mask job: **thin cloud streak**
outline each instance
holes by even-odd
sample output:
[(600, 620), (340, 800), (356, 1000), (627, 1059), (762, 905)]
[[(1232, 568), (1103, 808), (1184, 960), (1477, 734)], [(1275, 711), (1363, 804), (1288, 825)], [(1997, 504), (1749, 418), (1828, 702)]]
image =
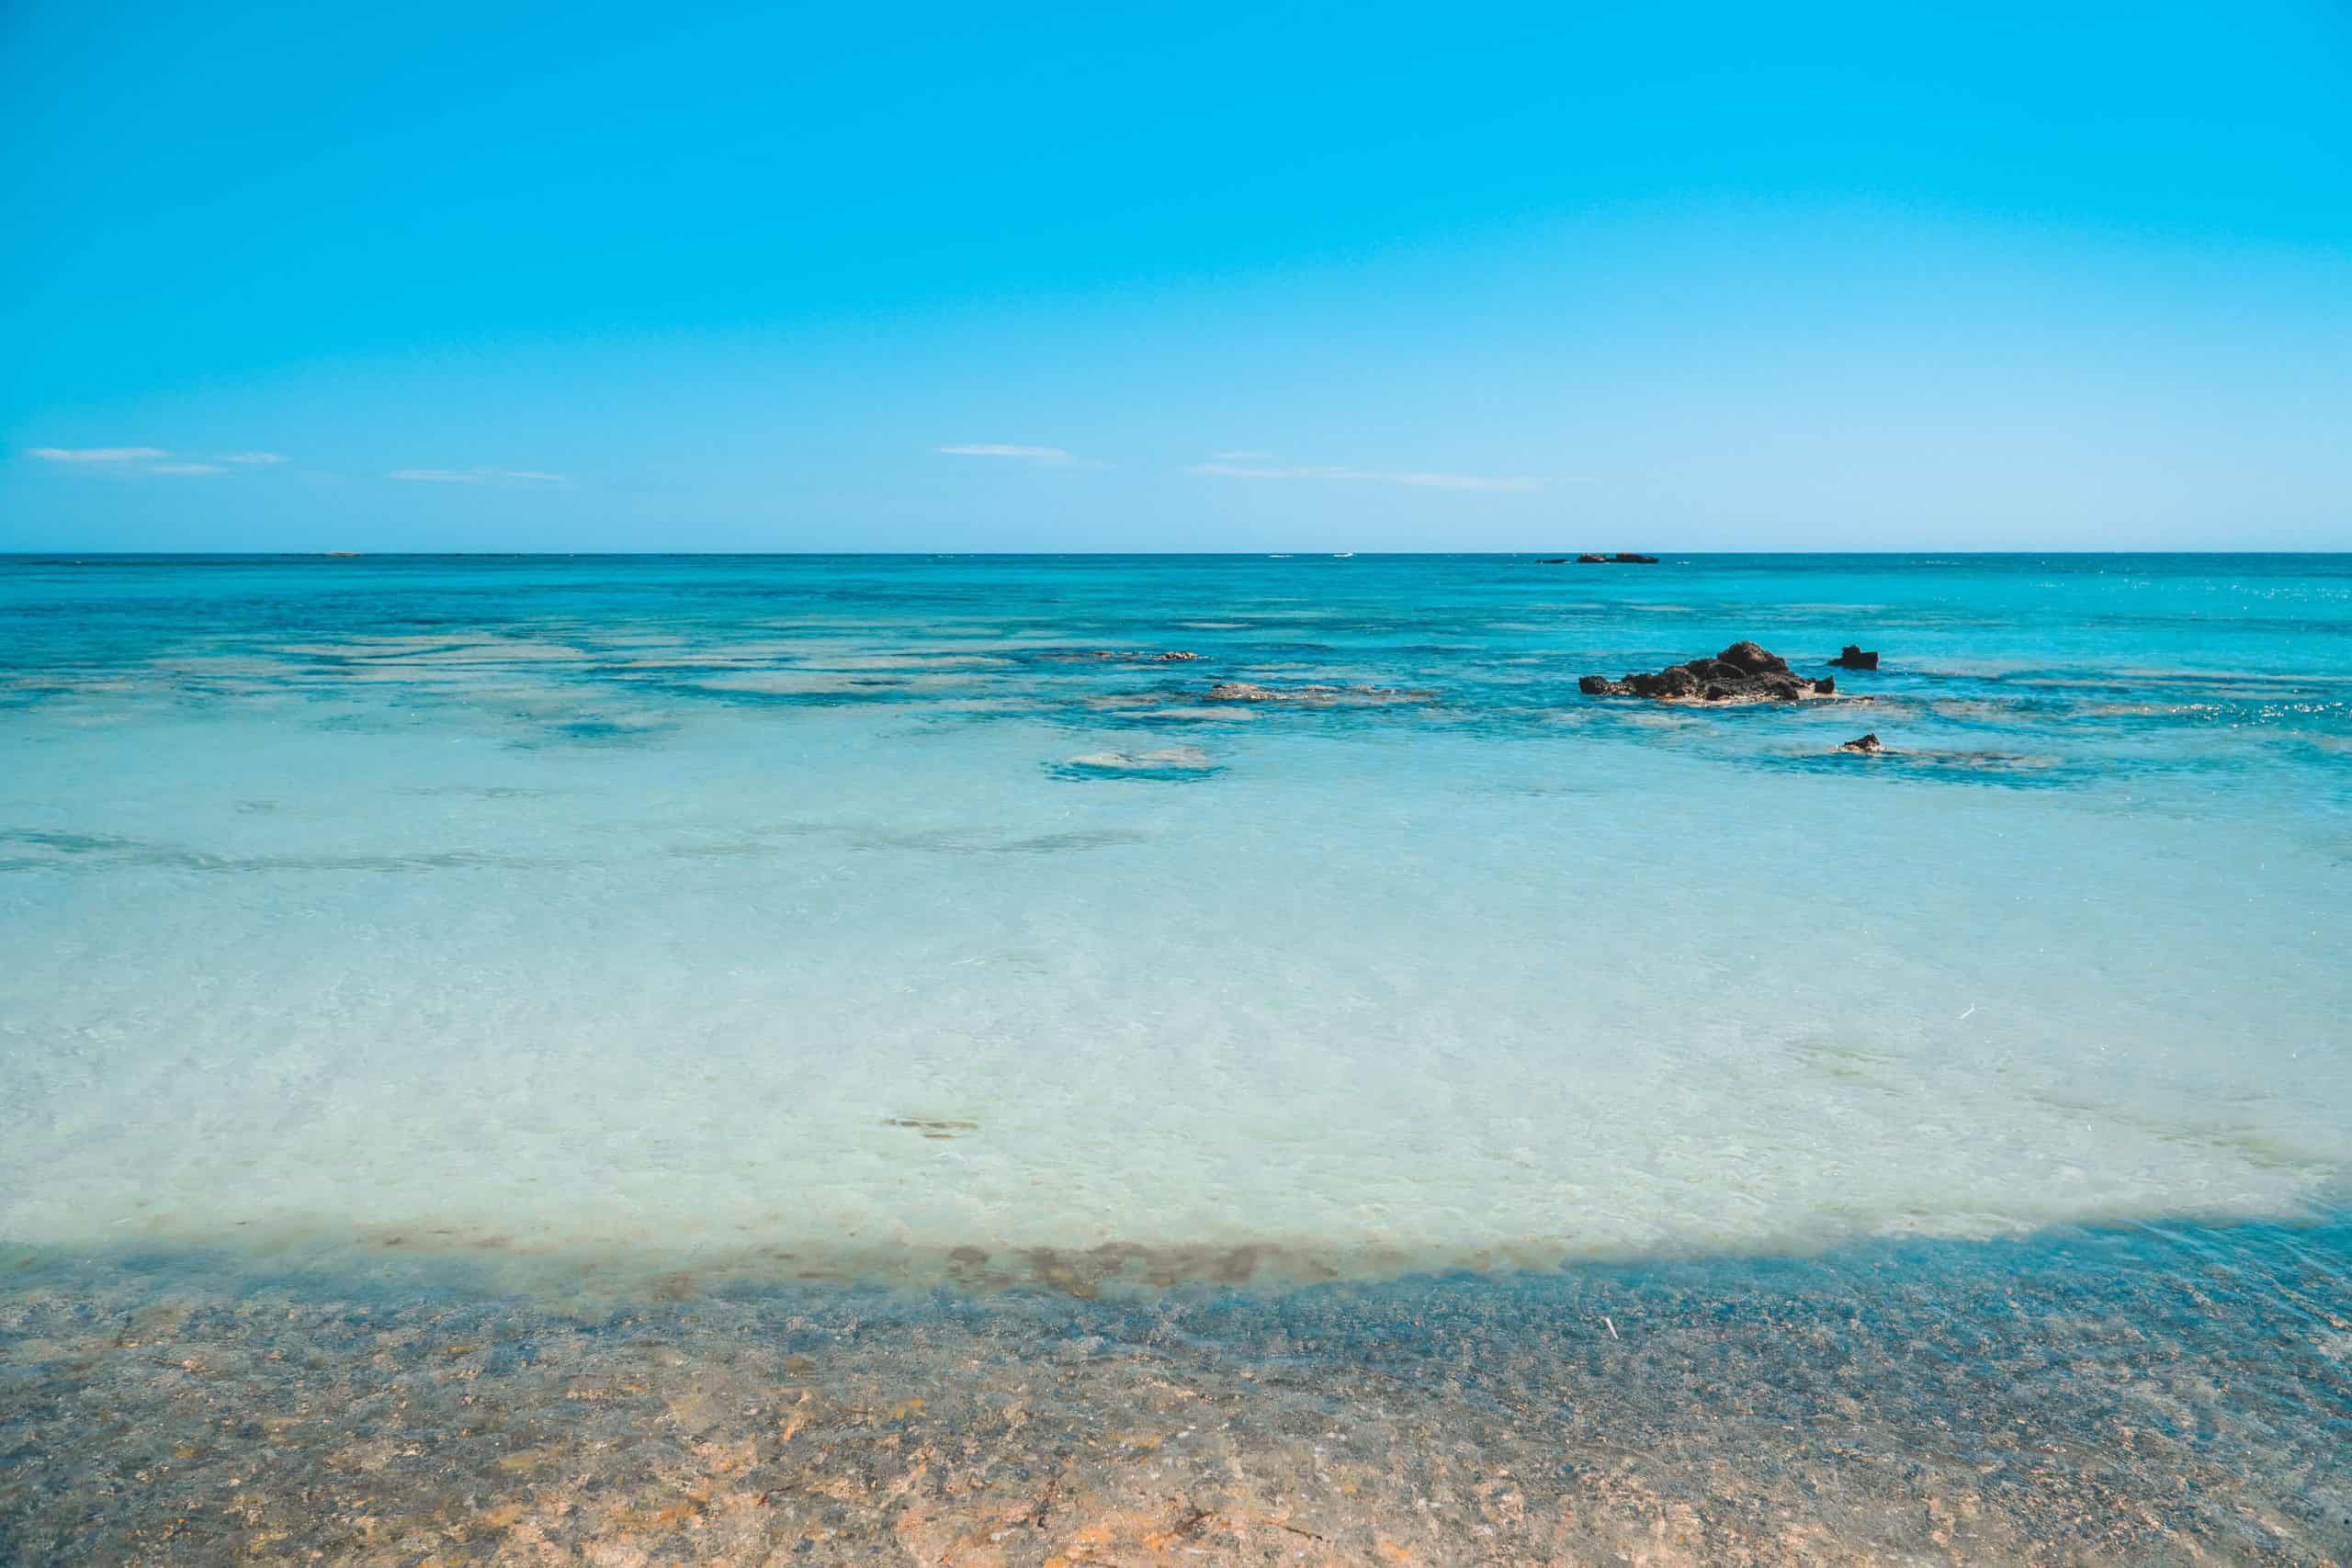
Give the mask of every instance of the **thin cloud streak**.
[(273, 466), (289, 461), (286, 455), (254, 450), (206, 458), (182, 457), (165, 449), (149, 446), (118, 446), (85, 448), (36, 447), (28, 449), (28, 457), (60, 464), (88, 466), (136, 474), (180, 477), (217, 476), (229, 472), (231, 468), (252, 468)]
[(171, 455), (164, 449), (143, 446), (124, 446), (74, 449), (38, 447), (29, 449), (28, 456), (47, 461), (67, 463), (114, 463), (141, 462), (167, 457)]
[(1069, 451), (1057, 447), (1008, 444), (961, 444), (936, 447), (934, 451), (941, 455), (1010, 458), (1045, 465), (1064, 466), (1082, 461)]
[(1335, 466), (1264, 466), (1229, 461), (1215, 461), (1192, 466), (1187, 471), (1197, 475), (1254, 479), (1360, 482), (1470, 491), (1528, 492), (1541, 489), (1543, 481), (1530, 477), (1494, 477), (1415, 471), (1381, 471)]

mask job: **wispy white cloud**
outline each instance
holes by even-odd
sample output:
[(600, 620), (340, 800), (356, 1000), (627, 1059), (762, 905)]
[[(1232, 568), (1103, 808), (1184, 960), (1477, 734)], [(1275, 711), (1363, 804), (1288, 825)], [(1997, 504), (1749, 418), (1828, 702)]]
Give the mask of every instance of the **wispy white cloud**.
[(934, 449), (938, 454), (944, 455), (1018, 459), (1042, 465), (1063, 466), (1077, 464), (1082, 460), (1068, 450), (1049, 446), (1007, 444), (963, 444), (940, 446)]
[(171, 455), (164, 449), (146, 446), (122, 446), (70, 449), (51, 447), (29, 448), (29, 456), (51, 462), (102, 464), (137, 463), (167, 457)]
[(571, 482), (566, 476), (543, 471), (502, 469), (481, 468), (464, 470), (406, 468), (391, 471), (385, 477), (398, 481), (485, 485), (562, 485)]
[(211, 476), (228, 472), (230, 467), (256, 468), (278, 464), (289, 460), (282, 455), (269, 452), (244, 452), (201, 458), (152, 446), (118, 446), (85, 448), (36, 447), (28, 450), (30, 457), (56, 463), (100, 467), (134, 473), (184, 477)]
[(1218, 460), (1194, 465), (1186, 471), (1193, 474), (1248, 479), (1345, 481), (1473, 491), (1531, 491), (1540, 489), (1544, 481), (1531, 477), (1498, 477), (1419, 471), (1369, 470), (1341, 466), (1281, 466), (1242, 459), (1242, 454), (1221, 454)]
[(1212, 455), (1216, 461), (1229, 463), (1255, 463), (1271, 461), (1275, 456), (1271, 452), (1252, 450), (1218, 451)]

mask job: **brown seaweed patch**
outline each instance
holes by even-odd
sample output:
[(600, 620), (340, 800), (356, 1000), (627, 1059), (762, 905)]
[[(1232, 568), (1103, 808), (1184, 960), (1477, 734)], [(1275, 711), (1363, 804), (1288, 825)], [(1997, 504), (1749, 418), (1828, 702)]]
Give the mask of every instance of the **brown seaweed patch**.
[(1335, 1277), (1328, 1269), (1275, 1268), (1281, 1249), (1266, 1244), (1182, 1247), (1150, 1247), (1133, 1243), (1113, 1242), (1084, 1249), (1034, 1247), (1019, 1253), (1031, 1282), (1079, 1299), (1094, 1299), (1112, 1287), (1166, 1289), (1185, 1284), (1248, 1285), (1264, 1273), (1295, 1282)]

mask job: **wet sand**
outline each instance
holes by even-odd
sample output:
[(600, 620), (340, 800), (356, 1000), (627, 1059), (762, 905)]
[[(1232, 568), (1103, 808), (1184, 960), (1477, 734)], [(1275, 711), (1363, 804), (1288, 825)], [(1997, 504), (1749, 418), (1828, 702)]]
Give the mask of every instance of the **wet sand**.
[(2015, 1243), (1883, 1245), (1815, 1260), (1736, 1260), (1274, 1290), (898, 1292), (846, 1286), (672, 1286), (623, 1300), (492, 1290), (455, 1260), (340, 1280), (180, 1254), (92, 1260), (0, 1255), (0, 1560), (9, 1562), (756, 1563), (808, 1562), (2334, 1563), (2352, 1559), (2352, 1222), (2069, 1234)]

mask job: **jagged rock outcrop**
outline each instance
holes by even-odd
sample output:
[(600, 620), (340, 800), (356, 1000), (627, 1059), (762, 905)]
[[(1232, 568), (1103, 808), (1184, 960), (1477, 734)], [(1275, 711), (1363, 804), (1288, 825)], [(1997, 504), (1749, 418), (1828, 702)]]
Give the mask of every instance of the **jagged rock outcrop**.
[(1874, 671), (1878, 669), (1880, 655), (1877, 651), (1867, 651), (1855, 645), (1846, 645), (1838, 656), (1827, 661), (1831, 665), (1853, 670)]
[(1658, 564), (1658, 558), (1653, 556), (1633, 552), (1619, 552), (1609, 558), (1612, 564)]
[(1770, 702), (1793, 702), (1835, 694), (1834, 679), (1809, 679), (1794, 674), (1784, 660), (1749, 639), (1730, 645), (1718, 655), (1668, 667), (1654, 673), (1630, 673), (1621, 680), (1595, 675), (1581, 677), (1578, 689), (1587, 695), (1629, 695), (1664, 702), (1728, 705)]
[(1841, 743), (1838, 750), (1841, 752), (1863, 754), (1878, 754), (1887, 750), (1873, 731)]

